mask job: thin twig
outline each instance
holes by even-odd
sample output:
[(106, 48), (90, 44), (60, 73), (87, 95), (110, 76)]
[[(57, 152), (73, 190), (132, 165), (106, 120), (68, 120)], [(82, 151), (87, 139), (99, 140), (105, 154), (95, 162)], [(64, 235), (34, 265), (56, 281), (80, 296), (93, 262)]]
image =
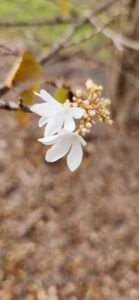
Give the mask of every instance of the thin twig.
[[(109, 24), (111, 24), (115, 19), (113, 17), (105, 24), (104, 24), (97, 29), (96, 27), (95, 30), (97, 31), (88, 34), (84, 37), (82, 38), (78, 38), (75, 42), (68, 44), (67, 43), (67, 47), (66, 45), (65, 48), (74, 47), (86, 42), (87, 41), (95, 37), (98, 33), (102, 33), (107, 26), (109, 26)], [(120, 15), (121, 14), (116, 15), (119, 17)]]
[(47, 63), (52, 59), (58, 55), (61, 50), (65, 48), (65, 46), (68, 42), (74, 35), (77, 30), (86, 23), (86, 19), (85, 17), (82, 21), (76, 24), (71, 28), (68, 30), (66, 34), (65, 33), (61, 40), (55, 45), (54, 46), (49, 52), (49, 53), (40, 59), (40, 63), (43, 65)]
[(15, 50), (13, 50), (7, 46), (6, 46), (2, 44), (0, 44), (0, 55), (6, 56), (10, 56), (8, 55), (13, 56), (17, 56), (20, 54)]
[(43, 65), (45, 64), (52, 59), (57, 55), (59, 54), (59, 52), (65, 48), (67, 44), (72, 38), (78, 29), (85, 25), (91, 17), (92, 17), (106, 9), (113, 3), (114, 3), (114, 0), (103, 0), (97, 5), (93, 13), (92, 12), (87, 13), (75, 24), (73, 24), (72, 28), (69, 29), (64, 35), (49, 52), (49, 53), (40, 59), (40, 63)]
[(85, 37), (78, 39), (76, 41), (65, 46), (65, 48), (69, 48), (78, 46), (88, 41), (89, 40), (90, 40), (96, 36), (99, 32), (97, 30), (96, 32), (87, 34)]
[(23, 104), (23, 100), (21, 99), (20, 98), (19, 104), (15, 103), (11, 101), (8, 101), (8, 102), (1, 99), (0, 100), (0, 109), (11, 111), (21, 111), (26, 113), (30, 113), (32, 112), (29, 107), (29, 106)]

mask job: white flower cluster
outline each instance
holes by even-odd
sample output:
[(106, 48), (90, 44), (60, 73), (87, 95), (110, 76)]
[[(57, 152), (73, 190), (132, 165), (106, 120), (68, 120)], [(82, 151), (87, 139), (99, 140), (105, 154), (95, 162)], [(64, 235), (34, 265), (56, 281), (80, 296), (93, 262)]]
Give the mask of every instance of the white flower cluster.
[[(71, 171), (75, 171), (79, 166), (82, 160), (83, 154), (83, 147), (86, 143), (82, 136), (86, 136), (90, 131), (92, 127), (96, 121), (103, 122), (108, 124), (112, 124), (112, 121), (110, 117), (110, 112), (108, 107), (111, 103), (110, 99), (103, 98), (101, 95), (102, 91), (102, 86), (98, 86), (91, 80), (87, 80), (85, 85), (87, 94), (87, 98), (84, 98), (81, 90), (77, 90), (76, 94), (72, 98), (72, 103), (68, 100), (63, 104), (60, 103), (51, 96), (48, 92), (44, 90), (40, 90), (40, 93), (35, 94), (46, 102), (40, 104), (36, 104), (31, 107), (31, 110), (40, 116), (39, 125), (41, 127), (45, 125), (44, 136), (43, 138), (39, 139), (39, 141), (46, 145), (52, 145), (52, 147), (47, 151), (45, 159), (49, 162), (54, 162), (67, 155), (67, 163), (68, 167)], [(78, 128), (76, 128), (75, 119), (79, 120), (78, 123)]]
[(79, 135), (78, 131), (74, 131), (76, 127), (74, 119), (78, 119), (82, 118), (85, 112), (84, 108), (78, 107), (73, 107), (68, 99), (63, 105), (56, 100), (45, 90), (40, 90), (40, 93), (35, 94), (46, 102), (40, 104), (36, 104), (31, 107), (32, 112), (36, 113), (40, 116), (39, 123), (40, 128), (45, 125), (44, 136), (43, 138), (39, 139), (39, 141), (46, 145), (53, 145), (47, 152), (45, 157), (46, 161), (50, 162), (54, 162), (67, 155), (67, 164), (70, 171), (75, 171), (79, 166), (82, 160), (83, 155), (83, 151), (82, 147), (86, 145), (86, 141)]

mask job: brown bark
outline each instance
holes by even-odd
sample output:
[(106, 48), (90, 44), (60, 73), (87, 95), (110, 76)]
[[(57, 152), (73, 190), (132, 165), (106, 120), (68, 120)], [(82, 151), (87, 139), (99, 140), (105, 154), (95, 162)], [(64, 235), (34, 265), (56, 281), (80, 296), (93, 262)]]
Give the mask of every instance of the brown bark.
[[(127, 48), (124, 48), (122, 52), (120, 52), (116, 55), (116, 59), (114, 63), (113, 70), (112, 90), (113, 108), (114, 113), (117, 119), (120, 124), (127, 124), (132, 121), (133, 111), (136, 102), (139, 98), (139, 51)], [(129, 7), (128, 22), (127, 20), (128, 25), (126, 30), (124, 34), (128, 37), (133, 39), (139, 41), (139, 0), (131, 0)]]

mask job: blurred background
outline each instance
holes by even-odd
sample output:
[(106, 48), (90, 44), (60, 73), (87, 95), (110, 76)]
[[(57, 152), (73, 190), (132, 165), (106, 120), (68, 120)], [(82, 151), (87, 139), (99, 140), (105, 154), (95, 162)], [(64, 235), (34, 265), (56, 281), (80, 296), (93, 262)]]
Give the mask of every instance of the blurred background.
[(92, 0), (85, 1), (77, 0), (0, 0), (0, 98), (4, 101), (18, 102), (20, 97), (29, 105), (38, 101), (32, 92), (43, 87), (60, 98), (77, 88), (82, 88), (87, 79), (91, 78), (99, 85), (104, 85), (104, 95), (112, 100), (111, 114), (114, 121), (113, 125), (97, 124), (93, 127), (92, 133), (88, 138), (88, 144), (85, 151), (83, 163), (75, 173), (70, 173), (67, 169), (65, 159), (51, 165), (44, 161), (46, 148), (35, 140), (42, 136), (42, 130), (37, 126), (38, 118), (34, 115), (0, 109), (0, 293), (0, 299), (7, 300), (139, 300), (139, 204), (139, 166), (138, 162), (139, 144), (139, 9), (139, 0), (104, 0), (100, 1)]

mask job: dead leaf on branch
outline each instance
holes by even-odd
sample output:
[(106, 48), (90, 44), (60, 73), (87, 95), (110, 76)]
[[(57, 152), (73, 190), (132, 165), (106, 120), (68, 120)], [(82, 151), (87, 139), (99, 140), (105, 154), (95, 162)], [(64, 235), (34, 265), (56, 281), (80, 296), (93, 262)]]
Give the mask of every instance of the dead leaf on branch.
[[(25, 81), (29, 81), (33, 82), (31, 85), (26, 88), (22, 89), (20, 96), (23, 101), (24, 105), (32, 105), (34, 102), (35, 98), (34, 91), (38, 91), (40, 88), (40, 80), (42, 76), (42, 69), (41, 65), (37, 62), (36, 58), (29, 52), (25, 51), (21, 57), (17, 60), (7, 77), (6, 82), (7, 87), (11, 88), (19, 84), (23, 84)], [(21, 126), (24, 126), (29, 120), (31, 116), (31, 114), (26, 114), (23, 112), (21, 112), (20, 111), (15, 113), (16, 118)], [(19, 101), (19, 96), (18, 99)]]
[(22, 56), (17, 60), (12, 69), (8, 75), (6, 81), (6, 85), (10, 88), (15, 85), (23, 82), (29, 80), (33, 80), (40, 79), (42, 74), (42, 68), (35, 58), (30, 52), (26, 51), (27, 52), (24, 52)]

